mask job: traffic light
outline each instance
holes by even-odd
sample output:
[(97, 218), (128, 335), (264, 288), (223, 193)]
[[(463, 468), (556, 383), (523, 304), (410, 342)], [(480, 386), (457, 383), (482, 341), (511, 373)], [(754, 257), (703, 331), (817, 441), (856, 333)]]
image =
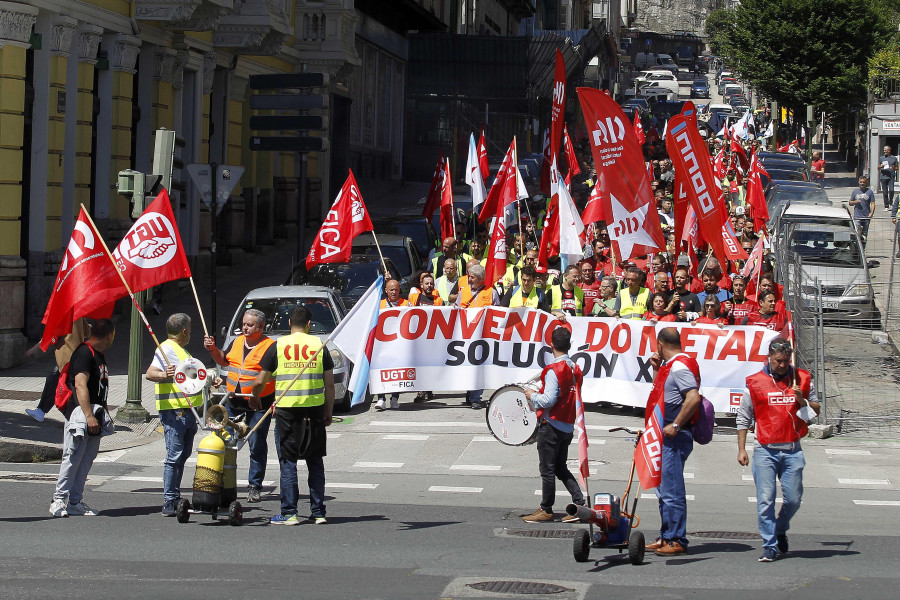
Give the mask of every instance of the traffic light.
[(148, 204), (145, 198), (150, 197), (151, 201), (158, 195), (162, 188), (161, 183), (162, 176), (157, 174), (145, 174), (139, 171), (127, 169), (119, 172), (116, 186), (119, 194), (130, 199), (130, 211), (133, 219), (139, 218)]
[(277, 90), (284, 93), (270, 94), (253, 94), (250, 99), (251, 109), (258, 110), (299, 111), (301, 114), (252, 116), (250, 120), (250, 128), (256, 130), (296, 130), (298, 135), (280, 136), (251, 136), (249, 142), (250, 150), (257, 151), (318, 152), (328, 150), (328, 140), (323, 137), (303, 135), (309, 131), (326, 129), (328, 125), (327, 117), (303, 114), (309, 110), (328, 110), (328, 95), (320, 93), (311, 93), (310, 89), (321, 88), (328, 85), (328, 74), (319, 72), (298, 73), (269, 74), (251, 75), (249, 81), (251, 90)]
[[(161, 175), (161, 185), (171, 193), (173, 184), (173, 170), (183, 170), (185, 164), (176, 153), (176, 149), (185, 148), (185, 140), (177, 136), (175, 132), (161, 127), (156, 133), (154, 144), (153, 167), (154, 172)], [(180, 189), (184, 187), (182, 183), (176, 182)]]

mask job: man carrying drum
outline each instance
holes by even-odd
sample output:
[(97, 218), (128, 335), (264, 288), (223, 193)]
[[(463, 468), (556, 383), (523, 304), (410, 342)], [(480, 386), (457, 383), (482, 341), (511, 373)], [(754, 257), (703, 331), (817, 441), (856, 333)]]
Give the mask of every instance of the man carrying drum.
[[(542, 498), (540, 507), (532, 514), (524, 516), (523, 521), (531, 523), (549, 522), (554, 520), (552, 508), (556, 494), (555, 479), (559, 478), (571, 495), (574, 504), (585, 506), (585, 498), (576, 479), (567, 467), (568, 447), (573, 438), (576, 415), (576, 395), (583, 378), (580, 368), (572, 362), (567, 353), (571, 345), (571, 333), (566, 327), (554, 328), (551, 337), (554, 360), (545, 367), (541, 375), (541, 392), (525, 389), (525, 396), (536, 408), (538, 423), (537, 445), (542, 485)], [(577, 517), (565, 516), (563, 522), (579, 521)]]

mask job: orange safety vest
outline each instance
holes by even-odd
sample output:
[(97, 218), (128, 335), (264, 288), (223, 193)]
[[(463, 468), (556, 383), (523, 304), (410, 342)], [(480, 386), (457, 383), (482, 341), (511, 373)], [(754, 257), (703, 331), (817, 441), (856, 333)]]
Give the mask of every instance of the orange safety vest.
[(465, 288), (460, 288), (459, 304), (461, 308), (475, 308), (493, 305), (493, 288), (484, 287), (473, 297), (471, 286)]
[[(276, 342), (270, 338), (264, 337), (244, 356), (245, 335), (241, 335), (236, 338), (229, 353), (225, 357), (228, 362), (226, 385), (229, 392), (242, 393), (249, 393), (257, 377), (262, 369), (260, 362), (270, 346)], [(275, 384), (274, 379), (270, 379), (265, 385), (262, 397), (275, 394)]]
[(388, 299), (382, 299), (380, 305), (381, 309), (397, 307), (403, 307), (411, 305), (406, 299), (400, 298), (397, 304), (392, 305), (388, 305)]
[[(424, 292), (411, 292), (409, 299), (409, 306), (419, 306), (418, 301), (420, 297)], [(441, 306), (444, 302), (436, 290), (432, 291), (433, 306)], [(431, 304), (421, 304), (427, 306)]]

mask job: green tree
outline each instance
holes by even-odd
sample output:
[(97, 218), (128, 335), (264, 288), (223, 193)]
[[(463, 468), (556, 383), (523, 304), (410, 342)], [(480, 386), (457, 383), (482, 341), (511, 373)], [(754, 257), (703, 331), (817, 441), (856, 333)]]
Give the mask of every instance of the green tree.
[(730, 50), (730, 41), (732, 32), (735, 26), (735, 11), (724, 9), (718, 9), (711, 12), (708, 16), (704, 26), (705, 32), (709, 41), (711, 52), (716, 55), (728, 55)]
[(764, 95), (796, 110), (811, 104), (830, 113), (841, 113), (864, 101), (869, 80), (867, 69), (868, 60), (890, 36), (889, 23), (885, 17), (884, 0), (744, 0), (734, 11), (734, 24), (727, 42), (728, 55), (734, 67)]

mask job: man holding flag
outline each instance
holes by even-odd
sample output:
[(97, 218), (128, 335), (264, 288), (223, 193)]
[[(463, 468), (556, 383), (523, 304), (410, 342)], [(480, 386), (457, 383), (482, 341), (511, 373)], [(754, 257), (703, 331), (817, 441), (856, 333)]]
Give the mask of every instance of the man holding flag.
[[(651, 363), (656, 372), (653, 387), (647, 403), (647, 426), (635, 453), (645, 450), (647, 440), (659, 439), (659, 426), (662, 434), (662, 452), (648, 461), (638, 461), (637, 466), (642, 486), (646, 488), (655, 486), (660, 508), (661, 525), (659, 538), (646, 547), (661, 556), (679, 555), (687, 553), (686, 522), (686, 499), (684, 479), (684, 465), (693, 448), (693, 439), (689, 424), (701, 401), (699, 391), (700, 383), (699, 364), (683, 351), (679, 331), (674, 328), (665, 328), (657, 334), (657, 351), (651, 357)], [(658, 407), (661, 413), (661, 420), (652, 418)]]
[[(576, 479), (567, 466), (568, 447), (573, 438), (576, 419), (576, 406), (583, 377), (580, 369), (567, 354), (571, 345), (571, 333), (567, 327), (557, 327), (551, 334), (552, 349), (554, 360), (541, 371), (541, 392), (525, 389), (525, 396), (534, 406), (537, 412), (538, 426), (537, 446), (542, 484), (542, 498), (540, 507), (532, 514), (524, 516), (523, 521), (531, 523), (550, 522), (554, 520), (552, 509), (556, 493), (555, 479), (559, 478), (571, 495), (574, 504), (585, 506), (585, 498)], [(578, 517), (563, 517), (563, 522), (576, 522)]]

